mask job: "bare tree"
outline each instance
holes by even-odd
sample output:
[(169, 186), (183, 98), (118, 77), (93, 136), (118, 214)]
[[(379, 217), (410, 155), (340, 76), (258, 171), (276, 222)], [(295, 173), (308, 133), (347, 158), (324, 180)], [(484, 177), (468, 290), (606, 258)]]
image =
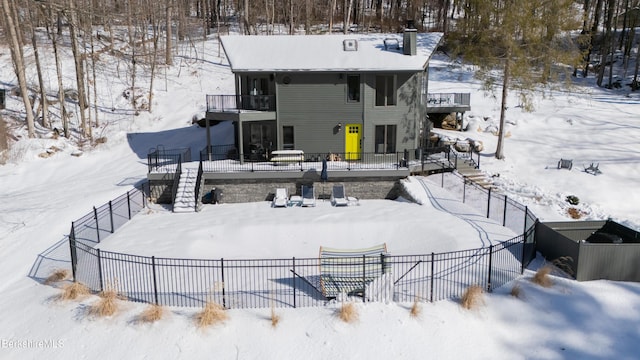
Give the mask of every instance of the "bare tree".
[(14, 67), (18, 80), (21, 94), (25, 107), (28, 137), (32, 138), (35, 137), (34, 116), (31, 101), (29, 97), (29, 91), (27, 85), (25, 70), (24, 57), (22, 50), (22, 43), (18, 34), (16, 20), (14, 17), (17, 12), (12, 8), (7, 0), (2, 0), (2, 7), (6, 25), (6, 27), (9, 33), (10, 47)]

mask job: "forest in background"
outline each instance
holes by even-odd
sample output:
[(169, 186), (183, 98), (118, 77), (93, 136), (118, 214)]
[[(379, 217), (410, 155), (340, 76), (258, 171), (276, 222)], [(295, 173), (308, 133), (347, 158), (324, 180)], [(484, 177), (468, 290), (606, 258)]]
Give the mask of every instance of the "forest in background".
[[(419, 31), (438, 31), (446, 34), (441, 49), (453, 57), (459, 57), (478, 66), (478, 73), (489, 89), (494, 87), (494, 69), (500, 72), (504, 99), (509, 88), (519, 91), (525, 100), (527, 93), (558, 82), (562, 74), (585, 77), (596, 76), (598, 86), (609, 87), (630, 86), (632, 90), (638, 90), (638, 51), (633, 52), (638, 41), (634, 28), (639, 27), (640, 0), (339, 0), (321, 1), (303, 0), (0, 0), (0, 42), (9, 49), (16, 77), (2, 82), (15, 85), (7, 90), (24, 101), (24, 112), (11, 115), (26, 123), (28, 137), (37, 137), (36, 127), (54, 130), (59, 135), (91, 143), (98, 140), (92, 130), (100, 126), (97, 84), (96, 69), (104, 52), (118, 58), (127, 68), (128, 98), (134, 111), (152, 111), (154, 82), (163, 67), (172, 66), (184, 47), (197, 49), (197, 43), (211, 35), (238, 32), (247, 35), (400, 32), (410, 20)], [(70, 49), (73, 56), (75, 87), (63, 86), (61, 49)], [(39, 61), (42, 56), (55, 56), (57, 82), (53, 88), (46, 81)], [(631, 80), (615, 78), (612, 73), (614, 58), (620, 58)], [(6, 148), (11, 135), (0, 120), (0, 151)], [(77, 104), (78, 127), (69, 127), (70, 102)], [(27, 68), (38, 76), (27, 77)]]

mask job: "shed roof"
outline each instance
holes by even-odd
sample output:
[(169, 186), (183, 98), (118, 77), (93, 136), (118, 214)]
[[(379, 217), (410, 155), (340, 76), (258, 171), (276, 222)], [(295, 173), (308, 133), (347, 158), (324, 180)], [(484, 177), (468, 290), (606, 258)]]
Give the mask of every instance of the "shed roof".
[[(443, 35), (442, 33), (416, 33), (416, 55), (404, 55), (402, 50), (403, 34), (360, 34), (338, 35), (275, 35), (271, 36), (261, 35), (253, 36), (237, 35), (221, 36), (222, 44), (233, 72), (293, 72), (362, 71), (421, 71), (425, 69), (432, 54), (438, 45)], [(348, 49), (344, 50), (346, 40)], [(353, 47), (355, 39), (355, 50)]]

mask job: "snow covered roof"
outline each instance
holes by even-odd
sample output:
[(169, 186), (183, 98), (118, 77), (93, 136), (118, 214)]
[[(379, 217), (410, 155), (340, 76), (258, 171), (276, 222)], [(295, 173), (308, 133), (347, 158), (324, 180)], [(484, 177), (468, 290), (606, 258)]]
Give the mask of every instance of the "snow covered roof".
[(403, 34), (359, 34), (337, 35), (307, 35), (291, 36), (287, 35), (259, 36), (230, 35), (221, 37), (223, 46), (233, 72), (262, 72), (266, 71), (281, 72), (312, 71), (421, 71), (425, 69), (432, 54), (435, 50), (443, 35), (442, 33), (416, 33), (416, 56), (404, 55), (402, 50)]

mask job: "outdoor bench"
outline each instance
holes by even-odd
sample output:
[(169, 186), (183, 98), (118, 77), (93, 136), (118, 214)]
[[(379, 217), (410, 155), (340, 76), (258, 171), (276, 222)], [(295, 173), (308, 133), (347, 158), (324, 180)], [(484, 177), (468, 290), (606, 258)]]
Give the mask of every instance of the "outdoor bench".
[(320, 248), (320, 284), (322, 294), (327, 298), (336, 298), (339, 294), (354, 295), (363, 295), (367, 285), (377, 278), (383, 275), (386, 271), (384, 256), (388, 254), (385, 243), (373, 247), (362, 249), (339, 249), (323, 247)]

